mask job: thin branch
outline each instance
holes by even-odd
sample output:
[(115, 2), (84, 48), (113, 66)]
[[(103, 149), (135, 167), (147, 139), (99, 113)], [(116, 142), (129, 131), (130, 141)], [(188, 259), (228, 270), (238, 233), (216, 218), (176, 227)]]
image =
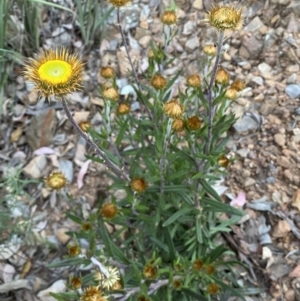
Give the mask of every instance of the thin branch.
[(212, 138), (212, 130), (214, 114), (213, 99), (213, 88), (215, 80), (216, 73), (218, 69), (218, 66), (220, 58), (220, 54), (222, 49), (223, 43), (223, 35), (224, 35), (223, 31), (220, 31), (218, 43), (218, 45), (216, 57), (215, 64), (212, 71), (209, 87), (208, 92), (208, 106), (209, 104), (208, 117), (209, 121), (208, 128), (208, 139), (205, 153), (208, 155), (210, 151), (211, 144)]
[(89, 144), (95, 149), (100, 158), (104, 159), (104, 164), (113, 171), (116, 175), (125, 180), (130, 181), (130, 177), (129, 176), (124, 170), (124, 168), (120, 168), (111, 161), (106, 155), (103, 150), (100, 149), (90, 136), (83, 132), (73, 118), (73, 117), (68, 107), (67, 103), (66, 98), (62, 97), (61, 101), (63, 106), (63, 108), (69, 120), (74, 128), (81, 137)]

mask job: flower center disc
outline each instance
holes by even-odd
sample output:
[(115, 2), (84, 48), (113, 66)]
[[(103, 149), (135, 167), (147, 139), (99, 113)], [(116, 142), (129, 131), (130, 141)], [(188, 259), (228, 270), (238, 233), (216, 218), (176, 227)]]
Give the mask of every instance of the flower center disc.
[(39, 75), (41, 80), (47, 82), (47, 83), (56, 85), (57, 84), (63, 84), (68, 82), (72, 75), (72, 68), (70, 64), (64, 61), (60, 60), (51, 60), (53, 61), (48, 61), (44, 63), (39, 67), (38, 72)]

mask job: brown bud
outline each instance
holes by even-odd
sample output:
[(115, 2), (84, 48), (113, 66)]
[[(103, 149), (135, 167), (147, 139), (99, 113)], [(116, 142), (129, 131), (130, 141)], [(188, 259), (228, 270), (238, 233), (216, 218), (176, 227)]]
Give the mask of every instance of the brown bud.
[(206, 45), (203, 49), (204, 53), (209, 56), (215, 56), (216, 54), (216, 47), (213, 45)]
[(188, 129), (189, 129), (193, 131), (195, 131), (199, 129), (203, 126), (203, 121), (197, 116), (192, 116), (187, 119), (187, 125)]
[(102, 97), (106, 100), (113, 101), (118, 101), (119, 99), (119, 94), (117, 90), (113, 87), (107, 87), (109, 88), (105, 88), (102, 93)]
[(176, 23), (177, 19), (177, 17), (174, 11), (166, 11), (162, 14), (161, 19), (163, 24), (168, 25), (172, 25)]
[(114, 69), (108, 66), (106, 67), (101, 68), (100, 73), (103, 78), (107, 79), (111, 79), (115, 77), (115, 73)]
[(171, 100), (164, 104), (163, 109), (164, 112), (168, 117), (173, 118), (177, 118), (181, 117), (184, 111), (182, 104), (181, 104), (175, 99), (171, 99)]
[(126, 103), (121, 103), (118, 105), (117, 112), (117, 113), (121, 115), (125, 115), (129, 113), (130, 113), (130, 109), (131, 109), (130, 105)]
[(226, 91), (225, 96), (227, 99), (233, 100), (237, 99), (238, 93), (237, 95), (237, 90), (236, 90), (232, 88), (228, 88)]
[(160, 90), (166, 87), (167, 83), (166, 79), (162, 76), (158, 74), (156, 75), (154, 75), (151, 81), (151, 84), (155, 89)]
[(228, 84), (230, 77), (228, 72), (222, 68), (219, 68), (216, 74), (215, 81), (218, 84), (224, 85)]
[(101, 211), (101, 215), (106, 218), (112, 219), (117, 215), (118, 211), (118, 209), (116, 205), (112, 203), (106, 203), (104, 204), (103, 205)]
[(131, 182), (131, 186), (132, 190), (133, 190), (140, 193), (145, 191), (147, 186), (147, 184), (144, 178), (134, 178)]
[(201, 80), (199, 75), (195, 74), (194, 75), (190, 75), (187, 79), (187, 86), (195, 88), (199, 88), (201, 85)]

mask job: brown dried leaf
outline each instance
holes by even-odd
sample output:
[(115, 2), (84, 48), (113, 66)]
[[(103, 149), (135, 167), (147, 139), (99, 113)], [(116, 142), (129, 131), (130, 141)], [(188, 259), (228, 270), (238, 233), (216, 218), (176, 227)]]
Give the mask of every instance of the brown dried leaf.
[(274, 237), (283, 237), (287, 235), (291, 230), (291, 228), (287, 221), (281, 219), (275, 227), (273, 234)]

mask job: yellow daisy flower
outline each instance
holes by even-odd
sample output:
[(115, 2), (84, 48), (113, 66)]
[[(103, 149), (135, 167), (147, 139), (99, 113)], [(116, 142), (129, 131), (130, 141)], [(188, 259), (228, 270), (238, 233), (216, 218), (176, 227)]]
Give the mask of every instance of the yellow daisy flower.
[(81, 89), (82, 74), (84, 65), (80, 59), (76, 54), (71, 54), (64, 48), (51, 50), (45, 50), (38, 54), (36, 58), (29, 58), (28, 62), (25, 66), (24, 74), (25, 78), (34, 84), (36, 90), (46, 97), (52, 95), (61, 97)]

